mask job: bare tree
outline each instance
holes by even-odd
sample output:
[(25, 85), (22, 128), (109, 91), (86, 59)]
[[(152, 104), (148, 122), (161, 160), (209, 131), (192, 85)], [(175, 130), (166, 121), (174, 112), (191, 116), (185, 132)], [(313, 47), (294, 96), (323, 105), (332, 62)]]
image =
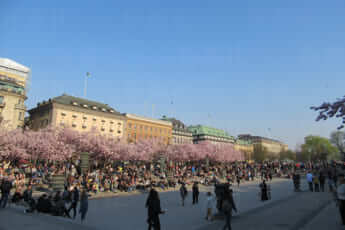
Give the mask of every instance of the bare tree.
[(341, 125), (337, 128), (340, 129), (344, 128), (345, 122), (345, 95), (343, 98), (339, 99), (332, 103), (328, 102), (324, 102), (322, 105), (315, 107), (316, 106), (311, 107), (311, 109), (319, 112), (319, 114), (317, 118), (316, 117), (316, 121), (325, 120), (326, 120), (329, 118), (333, 118), (334, 116), (337, 118), (341, 118), (342, 120), (342, 125)]

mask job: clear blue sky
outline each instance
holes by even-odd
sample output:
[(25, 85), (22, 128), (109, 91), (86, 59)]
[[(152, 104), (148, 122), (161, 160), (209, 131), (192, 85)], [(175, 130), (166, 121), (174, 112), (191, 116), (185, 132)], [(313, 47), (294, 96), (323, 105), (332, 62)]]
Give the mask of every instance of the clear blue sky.
[(30, 109), (38, 102), (65, 93), (82, 97), (85, 72), (90, 72), (93, 76), (89, 79), (88, 98), (109, 104), (119, 111), (151, 116), (151, 106), (155, 105), (155, 118), (163, 115), (174, 116), (188, 124), (203, 124), (225, 129), (231, 134), (249, 133), (271, 137), (287, 142), (292, 150), (308, 134), (327, 136), (338, 126), (338, 120), (315, 123), (316, 113), (308, 109), (312, 105), (317, 105), (326, 100), (333, 100), (345, 94), (345, 2), (341, 0), (326, 1), (322, 0), (267, 0), (263, 1), (251, 0), (195, 0), (153, 1), (149, 0), (115, 1), (45, 1), (27, 1), (1, 0), (0, 5), (0, 56), (10, 58), (32, 68), (31, 85), (27, 104)]

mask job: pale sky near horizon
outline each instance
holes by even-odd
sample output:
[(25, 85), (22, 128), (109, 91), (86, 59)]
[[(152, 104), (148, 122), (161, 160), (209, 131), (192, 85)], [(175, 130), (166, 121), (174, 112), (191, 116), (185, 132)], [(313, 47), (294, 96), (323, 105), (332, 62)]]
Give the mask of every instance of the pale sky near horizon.
[(234, 0), (144, 1), (140, 0), (124, 1), (48, 1), (38, 0), (28, 1), (2, 0), (0, 4), (0, 56), (12, 59), (32, 69), (31, 84), (26, 105), (31, 109), (37, 102), (66, 93), (76, 96), (83, 96), (85, 72), (90, 72), (92, 76), (88, 81), (88, 99), (107, 103), (119, 111), (148, 116), (152, 116), (152, 105), (154, 105), (154, 117), (158, 118), (164, 115), (176, 117), (189, 125), (202, 124), (227, 130), (231, 135), (249, 133), (281, 140), (289, 144), (291, 149), (302, 143), (305, 136), (312, 134), (327, 137), (340, 123), (340, 119), (315, 123), (317, 113), (310, 110), (310, 106), (334, 100), (345, 95), (345, 1), (303, 0), (277, 1)]

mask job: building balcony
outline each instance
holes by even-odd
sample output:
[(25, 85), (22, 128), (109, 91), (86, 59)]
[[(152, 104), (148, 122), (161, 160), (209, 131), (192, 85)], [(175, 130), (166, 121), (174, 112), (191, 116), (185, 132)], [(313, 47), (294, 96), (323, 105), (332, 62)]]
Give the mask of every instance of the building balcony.
[(24, 110), (25, 112), (26, 108), (25, 105), (21, 104), (16, 104), (15, 107), (15, 109)]
[(5, 85), (0, 85), (0, 89), (1, 91), (5, 91), (10, 93), (14, 93), (20, 95), (25, 96), (25, 90), (22, 88), (13, 87)]

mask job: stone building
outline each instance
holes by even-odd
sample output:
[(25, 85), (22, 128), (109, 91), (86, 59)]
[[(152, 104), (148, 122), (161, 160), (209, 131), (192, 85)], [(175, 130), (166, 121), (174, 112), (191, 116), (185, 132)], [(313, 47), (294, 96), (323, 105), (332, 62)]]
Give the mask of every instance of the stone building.
[(125, 114), (127, 124), (126, 129), (126, 134), (128, 142), (135, 142), (138, 140), (152, 139), (166, 144), (170, 144), (172, 136), (172, 122), (149, 118), (132, 114)]
[(20, 128), (24, 127), (24, 120), (26, 109), (24, 102), (27, 98), (27, 85), (28, 79), (30, 75), (30, 69), (12, 60), (4, 58), (0, 58), (0, 120), (4, 127), (9, 130)]
[(253, 159), (254, 146), (250, 141), (246, 140), (236, 139), (235, 142), (234, 146), (235, 150), (237, 150), (243, 153), (245, 158), (245, 160), (247, 160), (249, 161)]
[(195, 125), (197, 126), (189, 126), (188, 129), (192, 133), (193, 137), (193, 143), (197, 144), (203, 141), (209, 141), (212, 143), (226, 143), (233, 144), (235, 143), (235, 139), (234, 137), (229, 135), (226, 131), (219, 129), (214, 128), (200, 125)]
[(193, 135), (191, 131), (189, 131), (187, 126), (182, 122), (181, 121), (174, 118), (169, 118), (165, 116), (163, 116), (162, 120), (166, 121), (170, 121), (172, 124), (173, 125), (172, 138), (171, 144), (193, 144)]
[(46, 126), (50, 125), (54, 127), (68, 127), (74, 130), (81, 132), (93, 131), (94, 130), (100, 132), (100, 134), (110, 137), (119, 139), (123, 137), (125, 128), (125, 117), (114, 109), (109, 106), (109, 105), (72, 96), (65, 94), (39, 103), (38, 103), (36, 107), (28, 111), (30, 115), (31, 128), (35, 130), (46, 127)]
[(280, 141), (264, 137), (258, 136), (253, 136), (249, 134), (242, 134), (244, 135), (240, 135), (237, 137), (241, 140), (248, 141), (252, 142), (254, 146), (260, 146), (266, 149), (267, 149), (268, 152), (274, 154), (278, 154), (282, 151), (284, 151), (288, 150), (288, 145)]

